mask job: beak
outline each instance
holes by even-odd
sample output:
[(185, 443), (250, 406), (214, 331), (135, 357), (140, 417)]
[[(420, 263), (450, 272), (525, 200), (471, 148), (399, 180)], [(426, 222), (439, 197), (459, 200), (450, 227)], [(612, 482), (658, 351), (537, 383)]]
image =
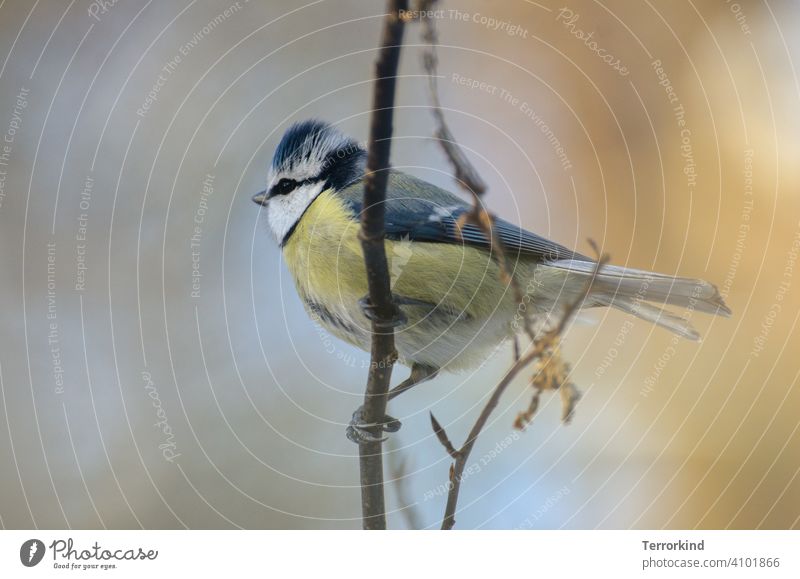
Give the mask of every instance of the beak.
[(255, 195), (252, 197), (252, 201), (258, 204), (263, 206), (266, 205), (267, 199), (268, 201), (267, 190), (260, 192)]

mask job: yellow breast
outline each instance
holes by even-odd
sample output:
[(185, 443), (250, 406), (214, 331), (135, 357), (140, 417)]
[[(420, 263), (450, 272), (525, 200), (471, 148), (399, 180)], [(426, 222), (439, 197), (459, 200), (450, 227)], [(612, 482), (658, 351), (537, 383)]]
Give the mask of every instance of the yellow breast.
[(302, 298), (321, 303), (328, 303), (334, 300), (351, 299), (355, 295), (359, 298), (368, 293), (360, 244), (357, 236), (359, 224), (341, 201), (329, 190), (320, 194), (305, 212), (282, 250), (288, 268), (292, 274)]
[[(361, 247), (358, 237), (359, 223), (341, 199), (329, 189), (319, 195), (306, 211), (283, 249), (284, 257), (302, 298), (322, 304), (329, 308), (343, 308), (349, 311), (368, 291)], [(468, 316), (480, 318), (489, 315), (498, 305), (498, 301), (511, 299), (506, 286), (499, 281), (497, 265), (487, 252), (476, 248), (452, 244), (386, 240), (386, 246), (393, 292), (400, 295), (438, 305), (452, 312), (462, 312)]]

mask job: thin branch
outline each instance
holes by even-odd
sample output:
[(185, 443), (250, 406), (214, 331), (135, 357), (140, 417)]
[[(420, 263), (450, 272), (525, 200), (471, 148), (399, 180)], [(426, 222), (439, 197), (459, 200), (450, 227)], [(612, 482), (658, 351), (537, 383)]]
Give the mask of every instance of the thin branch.
[[(399, 13), (407, 10), (408, 0), (389, 0), (375, 72), (375, 81), (369, 139), (361, 228), (359, 235), (364, 255), (370, 301), (374, 314), (372, 326), (371, 360), (363, 408), (363, 417), (366, 423), (378, 424), (386, 414), (387, 396), (393, 365), (397, 358), (391, 321), (396, 317), (397, 309), (392, 300), (388, 267), (384, 244), (385, 197), (388, 179), (396, 78), (402, 42), (404, 22)], [(363, 529), (386, 529), (382, 449), (382, 442), (361, 442), (359, 446)], [(375, 426), (372, 433), (377, 439), (382, 433), (380, 427)]]
[[(448, 499), (441, 529), (451, 529), (455, 523), (455, 514), (463, 471), (476, 440), (507, 387), (522, 370), (537, 360), (543, 361), (543, 369), (547, 369), (548, 389), (560, 389), (562, 397), (562, 420), (569, 421), (579, 395), (577, 389), (565, 379), (567, 366), (557, 355), (557, 342), (566, 325), (586, 298), (599, 268), (605, 263), (607, 258), (598, 254), (596, 268), (584, 291), (574, 303), (569, 304), (557, 326), (538, 337), (535, 332), (527, 309), (522, 312), (522, 327), (532, 343), (528, 352), (522, 356), (516, 336), (514, 343), (514, 363), (496, 387), (460, 450), (455, 449), (443, 428), (431, 414), (431, 421), (435, 434), (455, 462), (451, 466)], [(459, 185), (472, 195), (473, 209), (459, 217), (458, 224), (459, 230), (469, 223), (478, 226), (490, 243), (490, 251), (498, 263), (500, 279), (511, 286), (517, 303), (522, 304), (525, 296), (508, 260), (506, 248), (494, 229), (494, 216), (487, 211), (481, 200), (487, 186), (456, 141), (447, 124), (438, 94), (437, 73), (438, 59), (436, 51), (438, 37), (433, 18), (421, 18), (423, 29), (423, 39), (428, 46), (423, 53), (423, 64), (428, 76), (431, 106), (436, 125), (435, 136), (453, 166), (454, 174)], [(527, 411), (520, 414), (515, 424), (523, 428), (538, 406), (540, 392), (544, 387), (534, 379), (534, 385), (537, 389)], [(438, 0), (417, 0), (419, 14), (432, 9)]]
[[(438, 36), (433, 18), (421, 18), (423, 29), (422, 37), (427, 46), (423, 53), (423, 64), (428, 76), (429, 97), (436, 126), (435, 137), (453, 166), (455, 181), (473, 197), (473, 206), (471, 211), (462, 215), (457, 222), (459, 230), (469, 223), (480, 228), (490, 243), (490, 251), (497, 261), (500, 267), (502, 281), (511, 285), (517, 303), (523, 303), (523, 291), (513, 274), (504, 245), (494, 229), (494, 215), (487, 211), (481, 199), (488, 187), (456, 141), (446, 121), (438, 93), (438, 58), (436, 48), (438, 44)], [(522, 316), (522, 325), (531, 342), (536, 336), (526, 309)], [(419, 0), (418, 5), (420, 13), (432, 10), (438, 0)]]
[[(452, 529), (455, 523), (455, 517), (462, 476), (474, 444), (500, 400), (501, 396), (517, 375), (536, 360), (542, 358), (555, 344), (569, 322), (590, 292), (597, 273), (608, 261), (608, 255), (599, 256), (594, 271), (583, 291), (565, 310), (558, 324), (533, 342), (528, 352), (520, 357), (511, 367), (497, 385), (471, 430), (463, 446), (453, 454), (448, 447), (448, 452), (455, 460), (450, 470), (450, 480), (447, 503), (441, 529), (446, 530)], [(441, 440), (446, 437), (443, 427), (439, 426), (441, 433), (437, 432), (437, 437)], [(533, 397), (538, 405), (538, 393)]]

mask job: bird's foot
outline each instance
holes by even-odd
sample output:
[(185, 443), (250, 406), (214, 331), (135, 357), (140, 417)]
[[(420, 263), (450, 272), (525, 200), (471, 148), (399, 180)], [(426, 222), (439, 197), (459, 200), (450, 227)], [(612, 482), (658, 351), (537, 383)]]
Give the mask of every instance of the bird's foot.
[(402, 326), (407, 322), (407, 318), (397, 305), (397, 300), (394, 300), (394, 312), (392, 318), (388, 320), (379, 319), (375, 307), (371, 302), (369, 295), (366, 295), (359, 300), (359, 304), (364, 314), (370, 321), (378, 323), (388, 330)]
[(393, 433), (399, 431), (402, 422), (388, 415), (378, 422), (365, 422), (363, 415), (363, 405), (353, 413), (351, 421), (347, 428), (346, 433), (347, 438), (351, 441), (358, 444), (368, 442), (383, 442), (387, 440), (387, 436), (377, 436), (373, 433), (376, 430)]
[(392, 299), (394, 306), (394, 314), (391, 319), (387, 322), (377, 319), (377, 315), (375, 311), (375, 307), (371, 302), (369, 295), (366, 295), (359, 300), (359, 304), (365, 316), (372, 321), (379, 321), (388, 329), (399, 327), (407, 324), (407, 317), (399, 306), (415, 306), (429, 308), (435, 307), (428, 302), (393, 293), (392, 294)]

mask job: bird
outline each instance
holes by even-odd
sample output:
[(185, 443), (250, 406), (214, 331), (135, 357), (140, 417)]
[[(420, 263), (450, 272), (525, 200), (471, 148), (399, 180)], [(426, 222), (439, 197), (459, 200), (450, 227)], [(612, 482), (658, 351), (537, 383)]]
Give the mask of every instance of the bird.
[[(487, 359), (502, 342), (512, 339), (520, 330), (521, 303), (510, 285), (513, 276), (524, 296), (526, 309), (541, 320), (583, 297), (588, 281), (594, 276), (590, 291), (580, 302), (580, 308), (611, 307), (653, 323), (691, 341), (701, 338), (687, 320), (663, 306), (675, 306), (726, 317), (732, 314), (716, 287), (709, 282), (612, 265), (597, 269), (595, 260), (497, 217), (492, 221), (493, 235), (501, 240), (513, 275), (503, 277), (495, 251), (481, 228), (462, 218), (474, 207), (454, 194), (400, 170), (389, 169), (385, 203), (385, 243), (393, 298), (400, 311), (394, 323), (398, 362), (411, 368), (409, 377), (388, 392), (388, 400), (444, 371), (456, 372), (475, 367)], [(274, 153), (264, 189), (251, 198), (266, 215), (267, 226), (279, 246), (299, 296), (311, 318), (336, 337), (369, 352), (374, 316), (369, 302), (366, 272), (359, 234), (365, 184), (367, 151), (363, 145), (328, 122), (312, 119), (292, 124), (284, 133)], [(383, 433), (399, 430), (400, 422), (389, 415), (377, 423), (366, 423), (359, 407), (347, 428), (347, 437), (355, 442), (385, 439)], [(373, 434), (377, 425), (382, 436)]]

